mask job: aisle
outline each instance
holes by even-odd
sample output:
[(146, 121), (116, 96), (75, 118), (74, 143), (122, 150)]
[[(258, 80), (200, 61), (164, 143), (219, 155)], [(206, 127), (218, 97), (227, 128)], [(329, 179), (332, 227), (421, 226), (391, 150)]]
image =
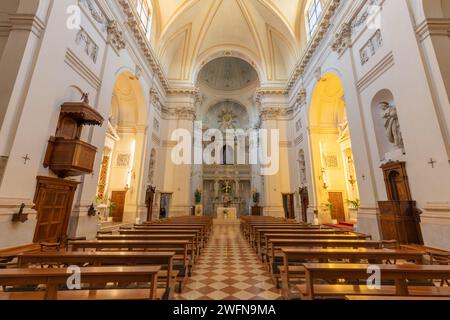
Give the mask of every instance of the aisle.
[(182, 294), (177, 296), (177, 300), (274, 300), (280, 298), (280, 290), (276, 289), (268, 273), (246, 241), (240, 231), (238, 224), (219, 224), (214, 226), (212, 238), (194, 269), (193, 276), (188, 281)]

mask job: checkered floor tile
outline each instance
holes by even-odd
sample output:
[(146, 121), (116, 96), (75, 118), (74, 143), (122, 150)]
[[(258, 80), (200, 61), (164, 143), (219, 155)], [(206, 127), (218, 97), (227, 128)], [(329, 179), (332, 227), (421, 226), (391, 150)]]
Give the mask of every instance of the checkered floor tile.
[(272, 300), (281, 299), (280, 290), (276, 289), (268, 273), (252, 249), (245, 240), (240, 231), (239, 225), (235, 224), (216, 224), (214, 228), (212, 237), (208, 245), (204, 250), (198, 262), (194, 268), (192, 276), (187, 282), (182, 294), (176, 296), (176, 300)]

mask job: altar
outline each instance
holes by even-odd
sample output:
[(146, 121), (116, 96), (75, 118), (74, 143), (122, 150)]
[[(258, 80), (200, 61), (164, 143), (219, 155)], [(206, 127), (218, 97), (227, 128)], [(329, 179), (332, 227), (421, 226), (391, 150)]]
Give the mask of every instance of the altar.
[(220, 220), (237, 220), (237, 209), (232, 207), (224, 208), (226, 207), (219, 207), (217, 210), (217, 219)]

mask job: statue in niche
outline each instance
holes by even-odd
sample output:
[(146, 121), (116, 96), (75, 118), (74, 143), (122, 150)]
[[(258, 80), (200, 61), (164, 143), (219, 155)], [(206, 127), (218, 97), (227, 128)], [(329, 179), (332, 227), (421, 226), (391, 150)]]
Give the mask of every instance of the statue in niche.
[(388, 140), (397, 147), (403, 149), (404, 145), (399, 123), (397, 111), (396, 107), (386, 102), (382, 102), (380, 106), (384, 112), (383, 117), (385, 124), (384, 124)]

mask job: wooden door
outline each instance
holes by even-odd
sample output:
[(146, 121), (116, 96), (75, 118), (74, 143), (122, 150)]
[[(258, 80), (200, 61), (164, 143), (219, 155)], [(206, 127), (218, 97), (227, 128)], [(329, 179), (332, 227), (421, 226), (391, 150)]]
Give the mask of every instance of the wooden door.
[(38, 243), (47, 242), (63, 242), (67, 237), (67, 229), (73, 202), (74, 196), (78, 183), (76, 182), (46, 177), (38, 177), (37, 188), (34, 201), (37, 214), (37, 221), (34, 238), (34, 242)]
[(343, 200), (343, 196), (342, 192), (329, 192), (329, 200), (330, 202), (333, 206), (331, 214), (332, 219), (336, 220), (339, 222), (338, 223), (347, 221), (346, 220), (345, 216), (345, 212)]
[(115, 205), (112, 209), (112, 214), (113, 222), (123, 222), (124, 209), (125, 205), (126, 195), (127, 191), (113, 191), (111, 197), (111, 202)]
[(285, 213), (285, 217), (288, 219), (295, 219), (294, 199), (294, 195), (292, 194), (283, 194), (283, 204)]
[(147, 215), (147, 221), (152, 221), (153, 212), (153, 208), (154, 198), (156, 188), (154, 187), (148, 186), (146, 193), (146, 197)]
[(172, 194), (166, 193), (162, 194), (161, 193), (160, 204), (160, 219), (165, 219), (169, 217), (169, 214), (170, 202)]
[(307, 222), (307, 211), (309, 204), (309, 197), (308, 190), (305, 186), (304, 188), (301, 188), (300, 192), (301, 208), (302, 220), (303, 222)]

